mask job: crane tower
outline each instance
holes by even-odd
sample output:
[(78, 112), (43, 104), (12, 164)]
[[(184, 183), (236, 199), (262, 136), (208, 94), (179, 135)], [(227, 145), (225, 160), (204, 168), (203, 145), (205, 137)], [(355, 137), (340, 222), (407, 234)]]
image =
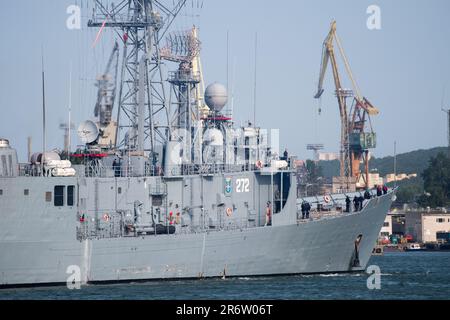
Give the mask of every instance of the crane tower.
[[(321, 67), (317, 92), (314, 98), (319, 99), (322, 95), (324, 91), (323, 84), (328, 62), (331, 62), (332, 69), (335, 86), (335, 94), (337, 98), (340, 114), (341, 129), (340, 152), (340, 182), (342, 185), (341, 189), (347, 190), (351, 189), (351, 184), (362, 183), (365, 188), (369, 185), (369, 149), (375, 148), (376, 144), (376, 135), (373, 130), (370, 117), (378, 114), (379, 112), (366, 98), (361, 96), (359, 88), (352, 74), (351, 69), (336, 31), (336, 22), (333, 21), (329, 32), (323, 44)], [(348, 75), (352, 83), (353, 90), (347, 89), (342, 86), (342, 80), (340, 75), (334, 48), (335, 41), (345, 66)], [(362, 161), (364, 164), (364, 174), (361, 173), (360, 165)], [(348, 100), (352, 99), (351, 106)]]

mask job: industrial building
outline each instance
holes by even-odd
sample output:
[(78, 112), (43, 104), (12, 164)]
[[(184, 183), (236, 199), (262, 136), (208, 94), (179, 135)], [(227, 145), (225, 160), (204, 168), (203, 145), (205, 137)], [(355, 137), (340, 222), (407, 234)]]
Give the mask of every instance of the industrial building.
[(407, 212), (405, 215), (405, 229), (406, 233), (412, 235), (414, 240), (421, 243), (439, 242), (439, 238), (444, 239), (441, 237), (450, 232), (450, 214), (445, 210), (439, 210), (430, 211), (432, 210), (424, 212), (416, 211)]

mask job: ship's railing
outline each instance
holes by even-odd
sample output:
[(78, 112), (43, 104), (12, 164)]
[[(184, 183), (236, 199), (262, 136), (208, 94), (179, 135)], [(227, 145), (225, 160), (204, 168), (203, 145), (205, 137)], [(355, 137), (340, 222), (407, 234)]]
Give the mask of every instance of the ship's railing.
[[(135, 237), (136, 235), (133, 231), (127, 232), (126, 225), (133, 225), (131, 210), (105, 213), (99, 213), (95, 214), (95, 211), (91, 210), (86, 212), (77, 214), (77, 218), (79, 223), (76, 230), (77, 238), (80, 242), (87, 239), (102, 239), (124, 237)], [(208, 232), (215, 232), (235, 230), (241, 230), (257, 226), (254, 221), (244, 218), (230, 218), (214, 221), (211, 224), (206, 214), (203, 220), (197, 225), (182, 226), (178, 224), (173, 224), (176, 228), (176, 234), (194, 234)], [(159, 234), (150, 232), (146, 236), (159, 236)], [(167, 222), (164, 226), (168, 227), (171, 225)]]
[(131, 177), (154, 176), (162, 176), (162, 171), (159, 167), (155, 166), (146, 166), (145, 168), (132, 166), (115, 166), (93, 165), (88, 165), (86, 166), (76, 166), (82, 170), (77, 170), (78, 173), (84, 174), (85, 177), (98, 177), (102, 178), (109, 177)]
[[(363, 192), (349, 192), (347, 193), (342, 193), (325, 195), (321, 196), (299, 197), (297, 199), (297, 205), (300, 206), (303, 201), (309, 202), (310, 204), (314, 204), (319, 206), (325, 209), (337, 206), (345, 205), (345, 201), (347, 196), (349, 197), (352, 202), (355, 196), (364, 196)], [(369, 190), (371, 198), (376, 197), (376, 190)]]
[(179, 175), (189, 175), (210, 174), (231, 173), (238, 172), (242, 172), (253, 171), (257, 168), (253, 165), (241, 165), (219, 164), (183, 164), (185, 165), (169, 167), (168, 168), (170, 175), (174, 176)]
[(80, 214), (76, 217), (80, 223), (77, 227), (77, 240), (95, 239), (115, 238), (124, 236), (124, 222), (123, 213), (119, 212), (107, 213), (99, 214), (97, 218), (92, 212), (89, 214)]
[(192, 83), (199, 83), (201, 78), (200, 73), (201, 72), (193, 72), (190, 70), (185, 70), (187, 71), (181, 70), (177, 70), (179, 71), (173, 71), (169, 72), (168, 82), (179, 83), (187, 83), (185, 82)]
[(138, 168), (131, 166), (122, 167), (102, 166), (85, 166), (83, 172), (77, 172), (87, 177), (122, 177), (163, 176), (169, 177), (173, 176), (194, 175), (211, 175), (225, 173), (250, 172), (259, 169), (254, 165), (237, 165), (215, 164), (205, 164), (201, 165), (189, 164), (184, 165), (170, 166), (165, 168), (165, 172), (161, 167), (155, 166), (149, 166), (145, 168)]
[[(167, 172), (166, 175), (171, 176), (194, 175), (202, 175), (227, 173), (250, 172), (257, 171), (261, 169), (261, 168), (254, 164), (182, 164), (184, 165), (171, 166), (166, 168)], [(289, 167), (285, 168), (277, 169), (280, 171), (286, 171), (290, 170)]]
[(31, 176), (29, 177), (36, 176), (41, 176), (41, 168), (37, 166), (33, 166), (30, 164), (26, 163), (22, 163), (18, 165), (19, 170), (19, 176), (27, 176), (25, 177)]
[[(297, 199), (297, 215), (299, 222), (308, 222), (306, 221), (334, 218), (339, 216), (352, 214), (363, 210), (370, 204), (372, 200), (378, 197), (375, 190), (368, 190), (370, 195), (370, 199), (365, 199), (363, 192), (355, 192), (320, 196), (306, 197)], [(311, 206), (310, 215), (310, 219), (302, 219), (301, 204), (304, 202), (308, 202)], [(355, 196), (364, 198), (361, 204), (361, 207), (356, 209), (353, 200)], [(346, 211), (346, 199), (348, 195), (350, 202), (349, 211)], [(388, 194), (392, 193), (394, 189), (389, 189)]]
[[(96, 165), (75, 165), (71, 166), (76, 170), (76, 176), (105, 178), (110, 177), (132, 177), (169, 176), (198, 175), (211, 175), (227, 173), (249, 172), (258, 171), (260, 168), (254, 164), (244, 164), (240, 165), (234, 164), (187, 164), (165, 167), (165, 173), (162, 167), (149, 165), (144, 167), (124, 166), (107, 166), (95, 164)], [(19, 176), (41, 176), (41, 167), (29, 164), (19, 164)], [(287, 168), (277, 169), (280, 171), (286, 171), (291, 169)]]
[(256, 226), (254, 221), (252, 221), (246, 218), (241, 218), (231, 219), (223, 219), (223, 221), (217, 221), (214, 224), (204, 223), (200, 225), (192, 226), (188, 226), (182, 227), (177, 230), (177, 233), (182, 234), (202, 233), (207, 232), (215, 232), (237, 230), (242, 230)]

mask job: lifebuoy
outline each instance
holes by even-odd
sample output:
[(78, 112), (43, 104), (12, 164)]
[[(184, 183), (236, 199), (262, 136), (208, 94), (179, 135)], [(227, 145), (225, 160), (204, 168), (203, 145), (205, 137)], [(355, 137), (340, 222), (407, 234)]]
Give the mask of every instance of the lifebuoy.
[(259, 161), (256, 161), (256, 167), (259, 169), (261, 169), (263, 165), (261, 160), (257, 160)]
[(103, 216), (103, 220), (106, 222), (108, 222), (110, 219), (110, 217), (106, 212)]
[(325, 195), (323, 198), (326, 203), (329, 203), (331, 201), (331, 197), (329, 195)]
[(232, 215), (233, 211), (233, 209), (229, 207), (229, 208), (226, 209), (226, 212), (227, 216), (231, 217), (230, 216)]

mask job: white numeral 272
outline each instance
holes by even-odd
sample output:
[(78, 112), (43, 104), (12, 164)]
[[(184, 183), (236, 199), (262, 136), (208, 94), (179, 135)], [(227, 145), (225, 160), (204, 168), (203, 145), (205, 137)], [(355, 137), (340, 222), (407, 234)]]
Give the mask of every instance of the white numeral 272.
[(243, 178), (245, 179), (236, 179), (236, 191), (237, 193), (241, 193), (245, 192), (245, 193), (250, 191), (249, 189), (250, 183), (248, 178)]

